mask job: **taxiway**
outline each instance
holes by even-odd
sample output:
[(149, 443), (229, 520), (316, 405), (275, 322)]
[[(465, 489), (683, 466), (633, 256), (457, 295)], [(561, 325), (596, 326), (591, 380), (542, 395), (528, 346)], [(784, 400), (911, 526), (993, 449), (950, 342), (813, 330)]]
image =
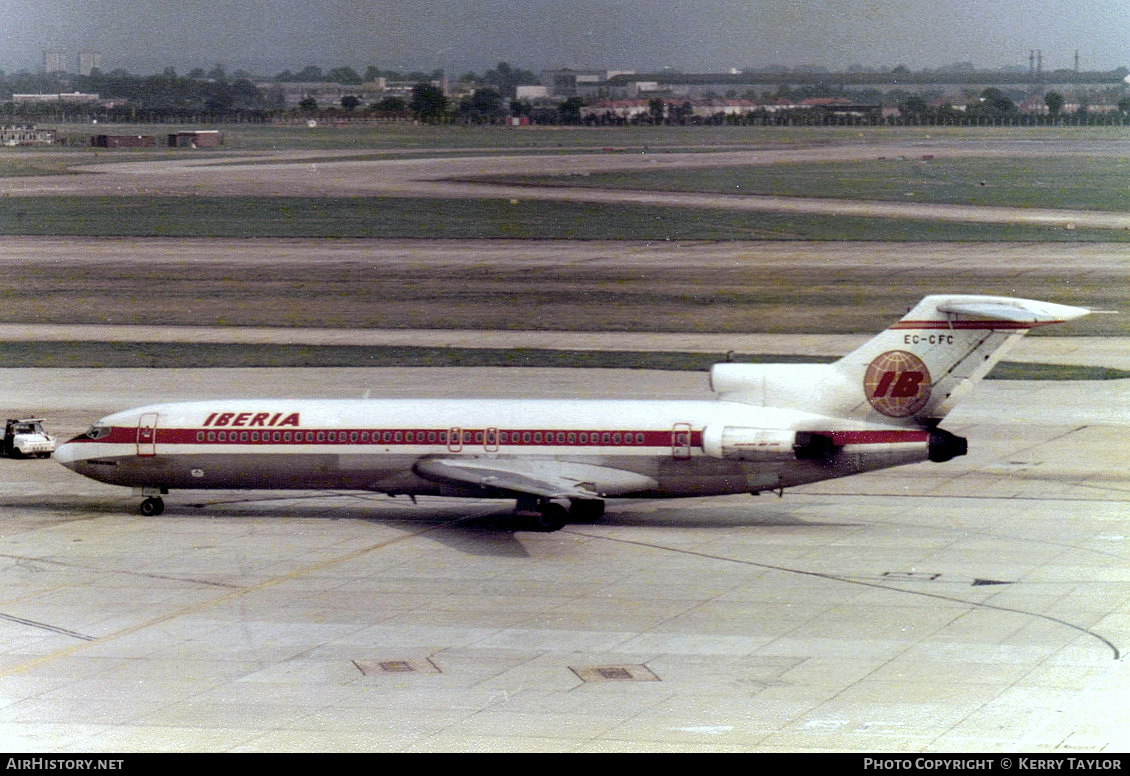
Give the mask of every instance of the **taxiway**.
[[(1125, 653), (1130, 647), (1130, 490), (1127, 486), (1130, 381), (1043, 383), (988, 381), (948, 419), (946, 427), (969, 438), (971, 455), (946, 464), (917, 466), (801, 488), (776, 496), (613, 503), (604, 521), (547, 534), (510, 532), (501, 502), (421, 499), (419, 503), (362, 493), (174, 492), (161, 518), (140, 518), (129, 492), (85, 480), (48, 461), (0, 461), (0, 746), (9, 751), (868, 751), (1122, 751), (1130, 744)], [(248, 370), (1, 370), (7, 404), (41, 408), (59, 432), (70, 433), (111, 410), (171, 397), (420, 395), (699, 396), (707, 392), (703, 374), (567, 370), (445, 370), (442, 381), (430, 369)]]

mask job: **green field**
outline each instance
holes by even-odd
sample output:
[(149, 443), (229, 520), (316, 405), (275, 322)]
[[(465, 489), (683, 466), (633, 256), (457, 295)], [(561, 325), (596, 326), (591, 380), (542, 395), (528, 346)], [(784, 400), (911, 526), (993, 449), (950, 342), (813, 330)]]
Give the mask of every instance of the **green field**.
[(270, 237), (454, 239), (651, 240), (841, 240), (862, 241), (1117, 242), (1130, 240), (1130, 231), (1098, 229), (1067, 229), (1056, 226), (974, 224), (924, 220), (764, 213), (706, 209), (497, 199), (454, 200), (381, 197), (131, 197), (32, 196), (0, 198), (0, 235), (24, 235), (240, 238)]
[(1130, 158), (1115, 156), (1020, 156), (1012, 158), (879, 159), (855, 162), (774, 164), (770, 165), (563, 176), (510, 176), (492, 180), (521, 185), (550, 186), (830, 198), (986, 206), (1073, 209), (1124, 212), (1130, 210)]

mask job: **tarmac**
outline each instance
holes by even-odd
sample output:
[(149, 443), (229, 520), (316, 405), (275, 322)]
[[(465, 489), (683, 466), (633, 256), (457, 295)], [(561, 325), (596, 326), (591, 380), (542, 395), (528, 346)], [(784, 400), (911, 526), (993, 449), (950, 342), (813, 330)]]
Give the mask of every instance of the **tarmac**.
[[(0, 460), (0, 747), (12, 753), (339, 751), (786, 752), (796, 751), (1109, 753), (1130, 750), (1127, 651), (1130, 647), (1129, 381), (1019, 382), (984, 382), (943, 424), (970, 441), (969, 455), (944, 464), (923, 464), (789, 490), (781, 496), (613, 502), (603, 520), (547, 534), (511, 531), (508, 502), (390, 498), (370, 493), (173, 492), (161, 518), (140, 518), (130, 492), (83, 479), (50, 461)], [(517, 189), (450, 179), (529, 170), (530, 157), (332, 160), (320, 153), (256, 158), (101, 165), (95, 175), (4, 178), (0, 191), (9, 196), (175, 194), (500, 196), (839, 213), (858, 208), (895, 217), (1126, 227), (1127, 214), (790, 200), (668, 193)], [(2, 369), (0, 389), (8, 413), (46, 415), (50, 428), (65, 439), (111, 411), (171, 399), (255, 397), (516, 396), (682, 398), (708, 395), (704, 373), (626, 370), (410, 369)], [(1121, 154), (1126, 142), (992, 143), (927, 141), (705, 154), (614, 153), (537, 157), (538, 169), (560, 173), (923, 155)], [(947, 267), (957, 278), (983, 265), (1012, 259), (1040, 277), (1106, 285), (1123, 282), (1127, 248), (1097, 245), (907, 246), (902, 267)], [(602, 348), (834, 353), (850, 350), (851, 338), (718, 340), (677, 335), (680, 344), (619, 334), (409, 332), (364, 335), (457, 344)], [(0, 263), (228, 260), (239, 247), (228, 241), (115, 240), (5, 238)], [(462, 254), (441, 243), (297, 241), (247, 241), (238, 261), (274, 265), (387, 251), (386, 260), (459, 267), (469, 260), (542, 261), (485, 242)], [(1109, 337), (1028, 338), (1009, 358), (1126, 368), (1126, 341)], [(758, 247), (767, 260), (819, 270), (833, 252), (880, 268), (889, 255), (866, 244), (832, 245), (817, 253), (802, 244)], [(213, 332), (35, 326), (2, 338), (215, 337)], [(605, 243), (562, 243), (547, 251), (643, 266), (687, 260), (681, 246), (605, 256)], [(337, 338), (343, 332), (227, 330), (223, 336)], [(732, 262), (731, 246), (694, 245), (702, 261)]]
[[(162, 518), (141, 518), (130, 492), (82, 479), (50, 461), (0, 461), (0, 748), (10, 752), (267, 751), (607, 751), (750, 752), (789, 751), (1106, 753), (1130, 747), (1125, 651), (1130, 647), (1129, 447), (1130, 382), (985, 382), (943, 425), (970, 439), (970, 455), (945, 464), (924, 464), (790, 490), (777, 496), (613, 502), (604, 520), (548, 534), (513, 532), (503, 519), (508, 502), (392, 498), (366, 493), (183, 492), (170, 494)], [(171, 398), (255, 396), (706, 396), (705, 374), (617, 370), (451, 369), (426, 369), (48, 370), (0, 370), (6, 405), (40, 411), (64, 437), (113, 410)]]

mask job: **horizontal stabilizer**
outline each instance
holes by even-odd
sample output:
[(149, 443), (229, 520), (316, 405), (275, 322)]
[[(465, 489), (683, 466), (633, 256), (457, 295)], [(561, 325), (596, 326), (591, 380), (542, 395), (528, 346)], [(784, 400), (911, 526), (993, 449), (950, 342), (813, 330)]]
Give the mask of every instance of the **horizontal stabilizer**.
[(1056, 323), (1074, 319), (1088, 314), (1089, 309), (1032, 300), (988, 297), (989, 298), (954, 298), (939, 303), (936, 309), (941, 313), (981, 319), (1038, 325)]

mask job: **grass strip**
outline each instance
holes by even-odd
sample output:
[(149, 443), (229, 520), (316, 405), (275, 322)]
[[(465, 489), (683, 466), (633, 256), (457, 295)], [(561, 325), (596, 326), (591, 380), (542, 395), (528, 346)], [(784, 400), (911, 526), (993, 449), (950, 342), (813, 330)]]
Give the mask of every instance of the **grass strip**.
[(541, 239), (678, 241), (685, 240), (729, 240), (1069, 242), (1130, 242), (1130, 230), (1077, 228), (1037, 225), (963, 223), (927, 220), (749, 212), (715, 209), (498, 199), (459, 200), (385, 197), (255, 197), (171, 196), (141, 197), (32, 196), (0, 198), (0, 235), (103, 237), (245, 238)]
[[(25, 342), (0, 342), (0, 360), (6, 368), (188, 368), (469, 367), (586, 368), (632, 369), (676, 371), (707, 371), (712, 364), (726, 361), (726, 354), (646, 351), (619, 351), (369, 346), (253, 345), (220, 343)], [(1021, 380), (1104, 380), (1130, 378), (1130, 371), (1113, 368), (1002, 361), (992, 372), (989, 378)], [(734, 360), (740, 363), (828, 363), (836, 359), (830, 357), (759, 354), (737, 354)]]

